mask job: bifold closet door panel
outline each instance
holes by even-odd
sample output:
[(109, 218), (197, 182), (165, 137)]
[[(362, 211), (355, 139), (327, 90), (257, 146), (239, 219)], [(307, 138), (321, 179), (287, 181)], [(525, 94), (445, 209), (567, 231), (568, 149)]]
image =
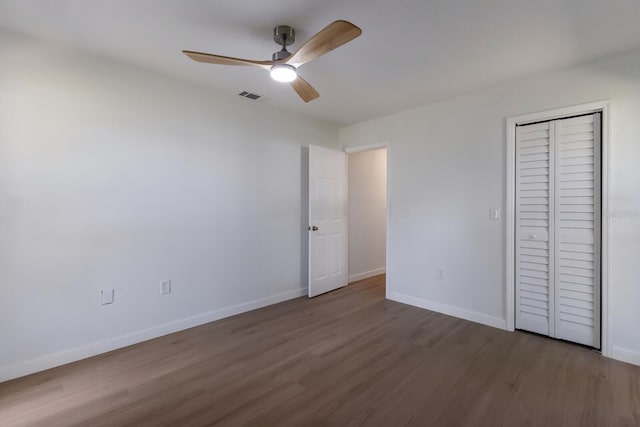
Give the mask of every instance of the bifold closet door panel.
[(555, 337), (599, 348), (600, 344), (600, 284), (601, 168), (600, 146), (601, 147), (600, 113), (555, 121), (555, 199), (554, 208), (555, 225), (554, 229), (556, 261), (555, 266)]
[(554, 323), (553, 264), (554, 257), (553, 226), (554, 196), (553, 192), (554, 168), (552, 155), (554, 147), (553, 139), (555, 135), (553, 123), (546, 122), (532, 125), (520, 126), (516, 128), (516, 263), (515, 267), (516, 277), (516, 328), (552, 336)]

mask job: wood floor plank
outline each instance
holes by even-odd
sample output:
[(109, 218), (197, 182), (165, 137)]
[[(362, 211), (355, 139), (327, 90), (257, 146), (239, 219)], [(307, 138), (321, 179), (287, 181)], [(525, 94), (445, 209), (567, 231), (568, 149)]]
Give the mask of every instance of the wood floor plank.
[(19, 379), (0, 384), (0, 426), (368, 426), (592, 426), (640, 426), (640, 367), (611, 360), (583, 347), (521, 332), (512, 333), (383, 299), (385, 275), (367, 279), (314, 299), (300, 298), (208, 324)]

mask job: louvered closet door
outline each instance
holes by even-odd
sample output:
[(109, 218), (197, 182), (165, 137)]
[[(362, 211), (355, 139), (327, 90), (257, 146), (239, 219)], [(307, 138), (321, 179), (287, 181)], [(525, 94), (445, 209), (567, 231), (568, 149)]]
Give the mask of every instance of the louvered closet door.
[(554, 173), (551, 155), (553, 151), (553, 123), (546, 122), (538, 124), (517, 127), (516, 140), (516, 261), (516, 328), (553, 336), (553, 252), (554, 248), (552, 231), (553, 227), (553, 179)]
[(556, 172), (555, 215), (555, 245), (556, 259), (555, 282), (555, 337), (599, 348), (600, 344), (600, 212), (601, 165), (600, 156), (600, 113), (591, 115), (555, 121), (555, 139), (557, 146), (555, 160)]
[(517, 127), (516, 139), (516, 328), (522, 329), (599, 348), (600, 344), (600, 142), (600, 113), (590, 115)]

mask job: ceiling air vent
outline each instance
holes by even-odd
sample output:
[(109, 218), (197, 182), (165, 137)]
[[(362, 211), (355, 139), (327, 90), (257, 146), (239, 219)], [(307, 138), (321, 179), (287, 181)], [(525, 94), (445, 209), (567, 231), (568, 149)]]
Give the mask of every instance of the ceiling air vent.
[(237, 95), (239, 95), (239, 96), (254, 100), (257, 100), (262, 97), (261, 96), (256, 94), (245, 91), (243, 91)]

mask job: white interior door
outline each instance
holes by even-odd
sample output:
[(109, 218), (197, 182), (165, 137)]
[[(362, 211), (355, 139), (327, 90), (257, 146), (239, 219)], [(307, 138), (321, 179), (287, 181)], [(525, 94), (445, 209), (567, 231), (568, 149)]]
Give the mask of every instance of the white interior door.
[(516, 258), (515, 262), (516, 282), (516, 328), (554, 337), (554, 313), (553, 309), (554, 293), (553, 279), (554, 273), (554, 244), (553, 237), (554, 185), (554, 173), (553, 152), (555, 146), (553, 121), (536, 124), (516, 127)]
[(516, 139), (516, 328), (521, 329), (600, 348), (600, 308), (601, 207), (600, 112), (589, 115), (517, 127)]
[(344, 152), (329, 149), (322, 147), (309, 145), (309, 267), (308, 296), (312, 297), (347, 285), (347, 257), (348, 253), (347, 230), (347, 212), (348, 204), (347, 191), (348, 187), (347, 176), (347, 158)]
[(555, 159), (556, 180), (555, 203), (555, 250), (556, 256), (555, 281), (555, 337), (594, 347), (600, 348), (600, 295), (601, 277), (600, 273), (601, 217), (601, 169), (600, 150), (601, 146), (600, 113), (555, 121), (556, 154)]

